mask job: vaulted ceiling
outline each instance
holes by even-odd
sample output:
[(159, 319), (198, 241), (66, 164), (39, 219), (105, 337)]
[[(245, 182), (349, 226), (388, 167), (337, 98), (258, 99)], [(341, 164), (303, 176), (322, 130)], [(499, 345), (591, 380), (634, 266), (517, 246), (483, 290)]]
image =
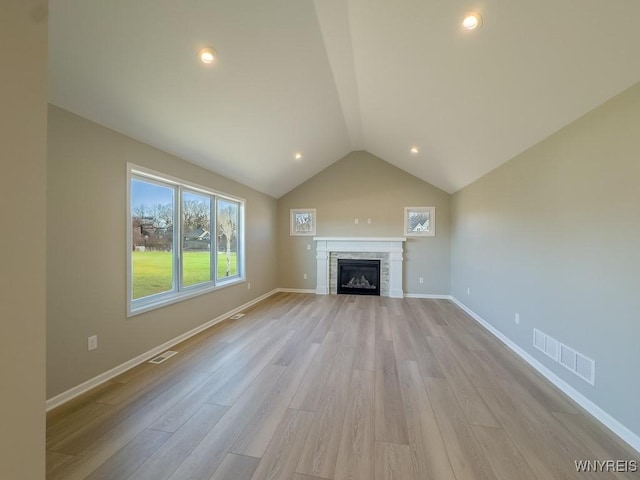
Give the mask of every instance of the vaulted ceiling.
[[(278, 198), (351, 151), (363, 149), (450, 193), (457, 191), (640, 80), (640, 3), (636, 0), (540, 0), (529, 2), (502, 0), (56, 0), (50, 2), (50, 102), (58, 106)], [(479, 12), (484, 22), (479, 30), (465, 31), (460, 24), (467, 11)], [(216, 64), (206, 66), (197, 59), (197, 51), (211, 45), (219, 54)]]

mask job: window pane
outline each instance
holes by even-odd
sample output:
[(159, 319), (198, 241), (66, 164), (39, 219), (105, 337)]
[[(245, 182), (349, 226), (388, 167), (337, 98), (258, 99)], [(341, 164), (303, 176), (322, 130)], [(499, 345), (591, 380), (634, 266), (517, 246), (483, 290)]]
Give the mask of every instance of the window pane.
[(210, 197), (186, 191), (182, 195), (183, 226), (182, 231), (183, 241), (182, 245), (183, 251), (182, 259), (183, 265), (183, 285), (188, 286), (211, 281), (211, 201)]
[(173, 290), (173, 232), (174, 188), (132, 178), (131, 187), (132, 254), (132, 298), (136, 299), (159, 293)]
[(217, 229), (218, 241), (217, 264), (217, 278), (220, 279), (239, 275), (238, 268), (238, 236), (239, 214), (239, 204), (228, 200), (218, 199), (217, 206)]

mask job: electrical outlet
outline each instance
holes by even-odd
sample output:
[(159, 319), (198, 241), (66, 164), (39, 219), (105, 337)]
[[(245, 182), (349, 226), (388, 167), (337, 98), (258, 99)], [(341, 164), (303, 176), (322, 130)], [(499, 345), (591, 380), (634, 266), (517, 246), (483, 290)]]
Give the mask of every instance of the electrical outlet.
[(371, 224), (372, 223), (372, 219), (370, 218), (368, 218), (367, 221), (368, 224)]
[(247, 289), (249, 290), (251, 289), (251, 285), (250, 282), (247, 282)]
[(311, 250), (311, 245), (309, 244), (307, 244), (307, 250)]
[(467, 287), (467, 295), (470, 295), (470, 289), (471, 288)]
[(354, 221), (355, 224), (359, 224), (359, 219), (357, 218), (355, 218)]
[(419, 283), (422, 284), (424, 283), (424, 277), (419, 277)]
[(515, 313), (515, 316), (514, 320), (516, 324), (520, 324), (520, 317), (518, 313)]
[(307, 280), (306, 279), (308, 278), (306, 272), (303, 276), (303, 279)]
[(98, 339), (97, 335), (93, 335), (88, 337), (88, 351), (94, 350), (97, 349), (98, 345)]

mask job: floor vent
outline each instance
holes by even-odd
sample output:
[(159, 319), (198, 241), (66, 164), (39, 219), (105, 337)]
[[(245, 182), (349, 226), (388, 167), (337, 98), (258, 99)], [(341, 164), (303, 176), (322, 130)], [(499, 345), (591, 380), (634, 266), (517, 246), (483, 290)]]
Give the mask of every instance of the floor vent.
[(150, 362), (147, 363), (158, 364), (162, 363), (165, 361), (178, 353), (177, 351), (166, 351), (160, 355), (148, 361)]
[(242, 313), (238, 313), (236, 314), (235, 314), (228, 318), (235, 320), (241, 318), (246, 314)]
[(534, 328), (533, 343), (534, 347), (541, 351), (554, 360), (578, 376), (592, 385), (595, 385), (595, 361), (591, 359), (538, 330)]

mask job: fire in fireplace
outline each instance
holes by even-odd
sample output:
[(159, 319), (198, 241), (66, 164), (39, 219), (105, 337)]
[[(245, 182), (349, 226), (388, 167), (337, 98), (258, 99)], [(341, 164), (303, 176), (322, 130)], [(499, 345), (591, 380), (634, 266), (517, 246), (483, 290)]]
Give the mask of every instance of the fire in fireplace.
[(337, 294), (380, 295), (380, 260), (344, 259), (338, 259)]

